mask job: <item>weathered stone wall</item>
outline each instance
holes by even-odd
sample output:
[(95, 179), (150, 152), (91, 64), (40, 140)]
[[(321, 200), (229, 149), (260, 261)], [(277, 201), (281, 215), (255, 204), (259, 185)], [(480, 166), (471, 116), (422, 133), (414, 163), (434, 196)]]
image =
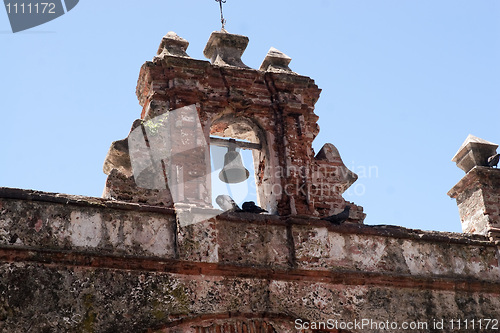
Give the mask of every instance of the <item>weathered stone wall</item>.
[[(347, 223), (337, 227), (319, 219), (270, 216), (245, 213), (226, 213), (210, 220), (185, 226), (178, 225), (172, 209), (91, 198), (1, 188), (0, 196), (0, 332), (183, 332), (215, 332), (231, 325), (235, 332), (256, 331), (294, 332), (295, 319), (312, 322), (331, 319), (346, 322), (365, 319), (396, 322), (445, 320), (460, 319), (500, 318), (499, 248), (484, 236), (420, 231), (388, 226), (369, 226)], [(347, 331), (362, 332), (371, 330), (354, 328)], [(411, 332), (432, 332), (428, 329)]]

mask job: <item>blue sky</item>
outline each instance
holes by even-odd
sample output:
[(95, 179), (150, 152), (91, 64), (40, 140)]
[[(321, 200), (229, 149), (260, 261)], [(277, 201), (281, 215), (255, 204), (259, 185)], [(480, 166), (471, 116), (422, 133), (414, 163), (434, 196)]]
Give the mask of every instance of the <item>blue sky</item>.
[[(323, 91), (316, 107), (321, 130), (313, 145), (317, 152), (324, 143), (331, 142), (338, 148), (346, 165), (361, 177), (345, 198), (363, 206), (367, 215), (366, 224), (392, 224), (428, 230), (461, 231), (456, 203), (445, 194), (464, 174), (450, 160), (469, 133), (500, 144), (500, 3), (496, 0), (373, 0), (253, 1), (227, 0), (224, 11), (228, 32), (247, 35), (251, 40), (242, 60), (250, 67), (258, 69), (270, 46), (275, 47), (292, 58), (290, 66), (295, 72), (313, 78)], [(111, 142), (126, 137), (132, 123), (140, 114), (135, 89), (140, 66), (153, 58), (163, 35), (172, 30), (190, 42), (188, 53), (193, 58), (204, 59), (202, 52), (211, 32), (220, 29), (219, 4), (213, 0), (155, 1), (104, 1), (82, 0), (72, 11), (53, 21), (25, 32), (12, 34), (5, 10), (0, 10), (0, 109), (2, 113), (0, 186), (14, 187), (93, 196), (100, 196), (105, 182), (102, 165)]]

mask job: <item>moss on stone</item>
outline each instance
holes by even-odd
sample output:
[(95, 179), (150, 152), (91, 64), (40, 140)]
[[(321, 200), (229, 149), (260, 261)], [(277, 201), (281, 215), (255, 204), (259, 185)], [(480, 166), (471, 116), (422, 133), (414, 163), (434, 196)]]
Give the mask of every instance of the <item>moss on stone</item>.
[(83, 302), (86, 312), (85, 311), (85, 316), (82, 320), (81, 325), (81, 332), (91, 333), (95, 333), (94, 327), (96, 319), (96, 314), (94, 310), (94, 295), (90, 294), (85, 294), (83, 297)]

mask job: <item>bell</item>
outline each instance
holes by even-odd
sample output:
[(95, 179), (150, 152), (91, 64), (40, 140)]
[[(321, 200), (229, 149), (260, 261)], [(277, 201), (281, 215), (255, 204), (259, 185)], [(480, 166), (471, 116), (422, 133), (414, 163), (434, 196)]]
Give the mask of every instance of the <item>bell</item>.
[(224, 157), (224, 166), (219, 175), (220, 180), (226, 183), (239, 183), (245, 181), (249, 176), (249, 171), (243, 166), (241, 155), (235, 151), (235, 148), (230, 146), (227, 152)]

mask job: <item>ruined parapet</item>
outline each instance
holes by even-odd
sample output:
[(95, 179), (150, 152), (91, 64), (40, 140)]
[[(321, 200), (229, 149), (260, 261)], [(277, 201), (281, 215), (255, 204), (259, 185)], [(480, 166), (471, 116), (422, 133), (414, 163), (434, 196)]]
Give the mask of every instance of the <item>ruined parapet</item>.
[(449, 196), (456, 199), (459, 210), (463, 233), (479, 234), (488, 236), (493, 240), (500, 240), (500, 169), (493, 168), (488, 165), (488, 158), (495, 155), (498, 145), (476, 137), (469, 135), (452, 160), (458, 164), (456, 165), (467, 173), (448, 193)]
[[(142, 121), (150, 121), (184, 107), (196, 107), (204, 138), (209, 146), (211, 135), (249, 141), (259, 145), (260, 149), (253, 150), (258, 204), (272, 214), (291, 215), (327, 216), (338, 213), (347, 205), (341, 194), (356, 180), (357, 176), (346, 168), (334, 146), (327, 144), (316, 157), (311, 144), (319, 131), (314, 106), (319, 97), (321, 91), (311, 78), (294, 73), (289, 67), (291, 58), (272, 47), (259, 70), (250, 68), (242, 62), (241, 57), (248, 43), (248, 37), (222, 32), (213, 32), (203, 52), (210, 62), (190, 58), (186, 52), (188, 42), (172, 32), (164, 37), (156, 56), (152, 62), (146, 62), (141, 69), (136, 90), (139, 102), (143, 109), (141, 116)], [(186, 162), (183, 167), (183, 174), (202, 174), (207, 171), (206, 164)], [(349, 221), (359, 223), (365, 218), (361, 207), (351, 204), (352, 208)], [(198, 185), (206, 190), (199, 197), (210, 196), (210, 177)], [(185, 145), (180, 139), (173, 139), (172, 146)], [(175, 184), (181, 184), (184, 180), (176, 179)], [(210, 200), (202, 200), (208, 208)], [(184, 188), (185, 193), (192, 190)], [(110, 155), (106, 164), (112, 159)], [(108, 182), (108, 187), (114, 185)]]

